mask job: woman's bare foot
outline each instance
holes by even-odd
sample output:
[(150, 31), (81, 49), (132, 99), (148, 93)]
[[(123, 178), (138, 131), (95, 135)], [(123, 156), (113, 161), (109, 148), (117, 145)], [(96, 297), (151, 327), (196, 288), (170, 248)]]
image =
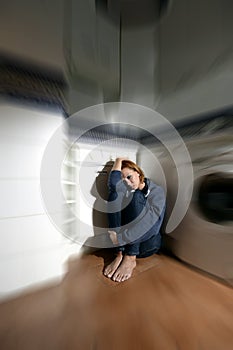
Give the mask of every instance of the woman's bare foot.
[(122, 252), (120, 250), (117, 255), (115, 259), (106, 267), (104, 271), (104, 275), (109, 278), (111, 278), (117, 269), (121, 262), (123, 258)]
[(113, 280), (117, 282), (122, 282), (130, 278), (132, 274), (133, 270), (136, 266), (136, 256), (131, 256), (125, 255), (120, 265), (117, 269), (113, 276)]

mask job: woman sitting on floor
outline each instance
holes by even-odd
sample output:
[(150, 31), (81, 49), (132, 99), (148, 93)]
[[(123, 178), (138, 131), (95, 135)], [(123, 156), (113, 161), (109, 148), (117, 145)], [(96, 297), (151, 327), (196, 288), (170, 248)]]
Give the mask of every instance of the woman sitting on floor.
[(161, 245), (161, 239), (160, 228), (164, 217), (165, 209), (165, 197), (164, 190), (149, 179), (145, 177), (143, 172), (138, 165), (131, 161), (123, 158), (117, 158), (110, 173), (108, 183), (109, 191), (108, 206), (109, 234), (111, 240), (116, 247), (116, 256), (112, 263), (107, 266), (104, 271), (105, 276), (112, 279), (117, 282), (121, 282), (130, 278), (136, 265), (136, 258), (144, 258), (159, 252)]

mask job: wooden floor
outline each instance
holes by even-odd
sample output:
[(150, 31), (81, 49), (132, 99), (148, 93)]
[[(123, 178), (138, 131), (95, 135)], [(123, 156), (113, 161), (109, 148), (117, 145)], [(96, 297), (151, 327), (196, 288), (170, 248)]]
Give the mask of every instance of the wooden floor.
[(148, 350), (156, 349), (161, 350), (233, 350), (233, 289), (209, 276), (201, 273), (170, 257), (163, 255), (155, 255), (146, 259), (140, 259), (131, 279), (119, 284), (108, 279), (102, 275), (103, 266), (108, 262), (109, 255), (100, 251), (94, 254), (88, 254), (78, 259), (68, 261), (68, 271), (62, 283), (31, 292), (0, 304), (0, 349), (41, 350), (71, 350), (76, 349), (87, 350), (135, 350), (139, 349)]

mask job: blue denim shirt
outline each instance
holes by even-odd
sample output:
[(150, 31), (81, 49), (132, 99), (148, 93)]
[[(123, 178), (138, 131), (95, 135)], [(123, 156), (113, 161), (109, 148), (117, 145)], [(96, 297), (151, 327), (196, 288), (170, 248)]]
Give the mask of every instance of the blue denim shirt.
[[(117, 236), (119, 245), (123, 245), (134, 241), (142, 237), (152, 230), (154, 234), (158, 234), (164, 215), (166, 202), (166, 199), (164, 191), (162, 187), (157, 185), (148, 178), (146, 180), (148, 188), (144, 195), (146, 198), (145, 205), (138, 217), (129, 224), (123, 226), (116, 230), (118, 234)], [(127, 196), (130, 200), (130, 192), (127, 186), (124, 182), (121, 177), (121, 171), (113, 170), (109, 176), (108, 183), (109, 191), (113, 196), (116, 207), (120, 209), (120, 204)]]

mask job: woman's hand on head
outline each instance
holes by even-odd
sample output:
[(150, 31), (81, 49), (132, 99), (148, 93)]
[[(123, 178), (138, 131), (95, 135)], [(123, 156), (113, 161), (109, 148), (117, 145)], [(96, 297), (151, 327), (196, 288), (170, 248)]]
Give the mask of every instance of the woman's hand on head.
[(113, 165), (112, 170), (117, 170), (121, 171), (122, 161), (127, 159), (127, 157), (117, 157), (115, 160), (114, 164)]
[(128, 158), (126, 157), (118, 157), (117, 156), (116, 161), (118, 161), (122, 162), (124, 160), (128, 160)]

